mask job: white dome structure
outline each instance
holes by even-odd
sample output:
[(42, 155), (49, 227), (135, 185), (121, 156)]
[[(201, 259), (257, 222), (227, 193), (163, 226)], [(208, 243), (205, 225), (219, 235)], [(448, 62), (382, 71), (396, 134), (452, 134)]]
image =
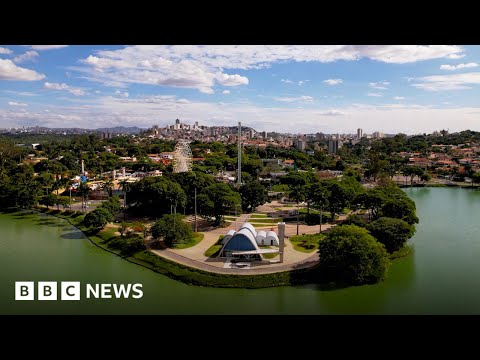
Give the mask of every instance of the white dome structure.
[(266, 237), (266, 232), (262, 230), (259, 230), (256, 237), (256, 241), (258, 245), (266, 245), (266, 241), (265, 243)]
[(257, 233), (254, 227), (251, 223), (247, 222), (245, 222), (240, 228), (240, 230), (244, 229), (248, 229), (250, 231), (254, 238), (256, 238), (257, 234)]
[(279, 239), (277, 235), (274, 231), (268, 231), (266, 235), (267, 235), (265, 241), (266, 245), (280, 246), (279, 245)]
[(227, 233), (224, 237), (221, 243), (221, 244), (225, 244), (235, 233), (235, 230), (232, 229), (227, 232)]

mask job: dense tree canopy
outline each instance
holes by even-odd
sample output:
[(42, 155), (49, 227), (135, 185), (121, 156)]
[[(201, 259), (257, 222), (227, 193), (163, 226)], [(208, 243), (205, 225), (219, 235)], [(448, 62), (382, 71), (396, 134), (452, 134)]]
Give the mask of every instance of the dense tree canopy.
[(179, 214), (167, 214), (160, 219), (155, 222), (151, 229), (151, 232), (154, 239), (163, 239), (166, 246), (171, 247), (177, 244), (186, 243), (191, 242), (193, 235), (191, 226), (183, 221), (183, 216)]
[(86, 226), (96, 228), (100, 228), (104, 227), (107, 223), (113, 221), (113, 217), (112, 215), (107, 209), (103, 208), (98, 208), (86, 214), (84, 219), (83, 221)]
[(366, 225), (367, 228), (374, 237), (380, 242), (385, 245), (385, 247), (389, 253), (393, 253), (403, 247), (409, 238), (413, 236), (415, 231), (415, 227), (402, 220), (393, 218), (382, 217)]
[(388, 255), (383, 244), (379, 243), (366, 229), (353, 225), (346, 225), (333, 228), (319, 245), (320, 262), (319, 271), (324, 272), (333, 280), (356, 285), (368, 283), (375, 283), (384, 279), (389, 265)]
[(247, 212), (251, 212), (255, 210), (258, 206), (262, 205), (268, 201), (268, 193), (264, 186), (257, 181), (252, 181), (246, 183), (240, 187), (240, 191), (241, 199), (242, 209)]
[(242, 203), (239, 193), (235, 191), (228, 185), (224, 183), (215, 183), (203, 189), (197, 199), (200, 214), (201, 214), (209, 218), (214, 218), (214, 224), (218, 225), (223, 221), (223, 217), (227, 211), (236, 209), (234, 208)]

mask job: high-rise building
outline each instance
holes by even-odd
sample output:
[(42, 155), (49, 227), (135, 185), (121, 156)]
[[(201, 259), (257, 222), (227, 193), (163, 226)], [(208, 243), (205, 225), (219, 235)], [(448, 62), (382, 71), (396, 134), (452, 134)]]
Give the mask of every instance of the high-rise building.
[(265, 131), (263, 131), (262, 134), (263, 139), (267, 139), (268, 135), (269, 134)]
[(332, 138), (333, 139), (329, 139), (328, 146), (328, 153), (331, 154), (336, 154), (338, 150), (338, 149), (342, 147), (342, 141)]
[(357, 138), (360, 139), (363, 137), (363, 129), (359, 128), (357, 130)]
[(303, 151), (305, 151), (306, 147), (306, 141), (305, 141), (301, 139), (296, 139), (295, 142), (295, 146), (298, 150)]
[(382, 138), (384, 137), (384, 133), (382, 132), (377, 132), (379, 131), (375, 132), (372, 135), (373, 138), (375, 139)]

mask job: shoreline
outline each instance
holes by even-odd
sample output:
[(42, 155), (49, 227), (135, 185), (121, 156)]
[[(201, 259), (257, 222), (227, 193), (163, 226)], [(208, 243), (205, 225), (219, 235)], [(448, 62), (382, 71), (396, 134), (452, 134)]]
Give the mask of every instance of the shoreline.
[(89, 234), (87, 230), (71, 221), (71, 217), (66, 215), (59, 213), (54, 209), (48, 212), (40, 209), (32, 209), (24, 211), (30, 211), (40, 214), (50, 215), (60, 219), (65, 220), (72, 226), (81, 232), (92, 244), (133, 264), (139, 265), (155, 272), (166, 276), (172, 279), (191, 285), (210, 287), (235, 288), (262, 288), (284, 286), (314, 284), (308, 275), (312, 267), (295, 270), (263, 274), (241, 274), (223, 273), (207, 271), (189, 266), (166, 258), (155, 254), (148, 250), (137, 253), (132, 256), (124, 256), (118, 251), (111, 250), (106, 246), (102, 245), (103, 240), (100, 236)]
[[(230, 288), (242, 288), (246, 289), (263, 288), (282, 286), (309, 285), (313, 285), (328, 289), (346, 287), (341, 284), (322, 283), (315, 280), (315, 264), (305, 267), (277, 272), (260, 273), (255, 274), (255, 270), (246, 270), (250, 273), (238, 273), (228, 272), (232, 269), (223, 269), (219, 271), (211, 271), (189, 266), (185, 264), (160, 255), (148, 249), (129, 256), (122, 255), (120, 251), (116, 251), (108, 248), (108, 246), (103, 245), (104, 239), (95, 234), (91, 234), (82, 226), (72, 221), (71, 215), (62, 215), (63, 211), (54, 209), (36, 209), (25, 210), (17, 209), (22, 212), (30, 211), (40, 215), (43, 214), (67, 221), (71, 226), (80, 231), (92, 244), (101, 249), (119, 257), (133, 264), (138, 265), (162, 275), (189, 285), (209, 287)], [(393, 260), (405, 257), (410, 255), (412, 251), (406, 251), (401, 255), (390, 258)], [(308, 260), (316, 256), (314, 253)]]

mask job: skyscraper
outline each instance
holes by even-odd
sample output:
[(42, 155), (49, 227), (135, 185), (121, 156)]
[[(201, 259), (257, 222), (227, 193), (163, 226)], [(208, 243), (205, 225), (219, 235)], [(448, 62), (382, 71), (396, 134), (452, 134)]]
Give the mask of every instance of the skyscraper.
[(363, 129), (359, 128), (357, 130), (357, 138), (360, 139), (363, 137)]
[(337, 139), (329, 139), (328, 146), (328, 153), (331, 154), (336, 154), (338, 150), (342, 145), (343, 144), (342, 141), (341, 141)]

